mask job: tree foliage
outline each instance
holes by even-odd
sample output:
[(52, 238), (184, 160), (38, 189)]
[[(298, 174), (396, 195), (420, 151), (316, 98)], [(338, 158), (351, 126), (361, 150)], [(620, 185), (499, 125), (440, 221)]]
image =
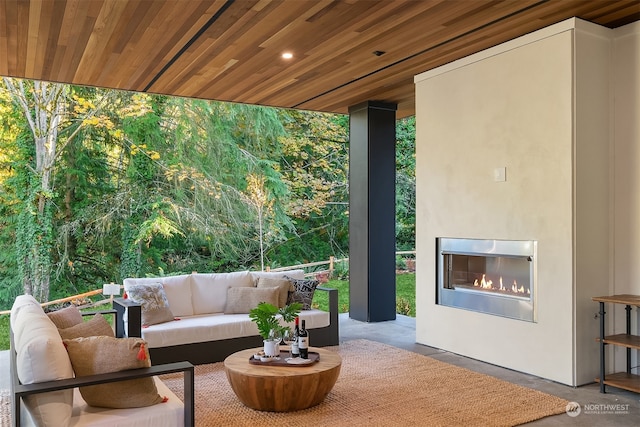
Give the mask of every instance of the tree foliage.
[(282, 265), (289, 265), (327, 259), (332, 255), (342, 256), (348, 253), (348, 122), (341, 116), (322, 113), (301, 111), (287, 111), (282, 120), (288, 132), (280, 139), (282, 150), (279, 168), (291, 193), (287, 209), (295, 224), (295, 230), (287, 235), (287, 240), (269, 250), (269, 257)]
[(0, 242), (2, 242), (0, 253), (0, 304), (6, 305), (8, 301), (13, 301), (16, 296), (22, 293), (22, 284), (18, 270), (18, 263), (16, 251), (17, 217), (20, 210), (20, 199), (15, 187), (22, 186), (21, 177), (16, 175), (16, 169), (20, 167), (19, 159), (24, 156), (18, 156), (19, 148), (19, 142), (18, 138), (21, 132), (23, 119), (18, 110), (14, 109), (8, 92), (0, 90)]
[(415, 117), (410, 117), (398, 121), (396, 127), (396, 240), (396, 246), (397, 250), (415, 250), (415, 208), (416, 204), (415, 173)]
[(24, 292), (33, 295), (41, 302), (49, 299), (50, 282), (53, 268), (55, 199), (56, 195), (54, 182), (56, 162), (60, 150), (59, 146), (73, 141), (88, 119), (97, 113), (98, 108), (86, 109), (79, 115), (74, 111), (70, 111), (74, 103), (70, 95), (70, 86), (47, 82), (16, 80), (4, 77), (4, 88), (16, 107), (21, 111), (33, 144), (29, 145), (24, 131), (16, 141), (18, 168), (17, 172), (22, 178), (21, 183), (16, 192), (19, 196), (20, 204), (16, 234), (16, 248), (19, 273), (21, 277)]
[[(29, 292), (44, 300), (83, 292), (111, 281), (120, 282), (124, 277), (172, 274), (195, 271), (228, 271), (307, 262), (348, 255), (348, 118), (344, 116), (198, 100), (27, 81), (3, 80), (0, 95), (0, 306), (8, 307), (18, 293)], [(412, 123), (398, 122), (398, 148), (411, 153), (398, 153), (398, 245), (411, 246), (412, 201), (415, 196)]]

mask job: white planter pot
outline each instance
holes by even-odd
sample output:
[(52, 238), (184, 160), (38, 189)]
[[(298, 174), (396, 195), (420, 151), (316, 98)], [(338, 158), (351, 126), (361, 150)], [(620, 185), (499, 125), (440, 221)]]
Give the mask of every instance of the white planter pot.
[(280, 352), (279, 345), (280, 344), (273, 340), (263, 340), (264, 346), (264, 351), (266, 356), (279, 356)]

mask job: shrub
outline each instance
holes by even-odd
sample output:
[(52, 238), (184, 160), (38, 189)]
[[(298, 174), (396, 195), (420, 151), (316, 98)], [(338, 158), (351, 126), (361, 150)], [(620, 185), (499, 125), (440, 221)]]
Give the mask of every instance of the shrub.
[(404, 298), (397, 298), (396, 303), (396, 312), (400, 314), (410, 316), (412, 313), (412, 305), (410, 301)]

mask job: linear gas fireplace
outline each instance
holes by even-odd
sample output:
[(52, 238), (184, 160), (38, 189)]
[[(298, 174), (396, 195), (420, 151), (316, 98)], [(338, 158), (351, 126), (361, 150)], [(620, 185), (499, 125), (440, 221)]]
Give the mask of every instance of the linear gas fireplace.
[(448, 238), (437, 238), (437, 304), (532, 322), (536, 322), (535, 295), (537, 252), (537, 243), (533, 241), (491, 240)]

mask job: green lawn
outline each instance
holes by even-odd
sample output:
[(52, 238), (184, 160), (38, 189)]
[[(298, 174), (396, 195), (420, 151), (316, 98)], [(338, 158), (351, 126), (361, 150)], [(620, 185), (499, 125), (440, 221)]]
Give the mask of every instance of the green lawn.
[[(396, 275), (396, 309), (397, 313), (403, 314), (408, 316), (415, 317), (415, 273)], [(339, 300), (338, 307), (341, 314), (349, 311), (349, 281), (332, 280), (320, 286), (325, 287), (338, 289)], [(328, 294), (325, 292), (317, 292), (314, 294), (313, 307), (328, 311)]]
[[(396, 305), (398, 313), (410, 316), (415, 317), (415, 273), (409, 273), (396, 276)], [(334, 288), (338, 288), (339, 300), (339, 313), (349, 312), (349, 281), (332, 280), (322, 285), (323, 287)], [(9, 315), (2, 315), (0, 318), (0, 350), (5, 350), (9, 349)], [(328, 294), (325, 292), (316, 292), (314, 296), (313, 307), (328, 311)]]
[(10, 348), (9, 327), (9, 321), (10, 315), (0, 315), (0, 350), (7, 350)]

